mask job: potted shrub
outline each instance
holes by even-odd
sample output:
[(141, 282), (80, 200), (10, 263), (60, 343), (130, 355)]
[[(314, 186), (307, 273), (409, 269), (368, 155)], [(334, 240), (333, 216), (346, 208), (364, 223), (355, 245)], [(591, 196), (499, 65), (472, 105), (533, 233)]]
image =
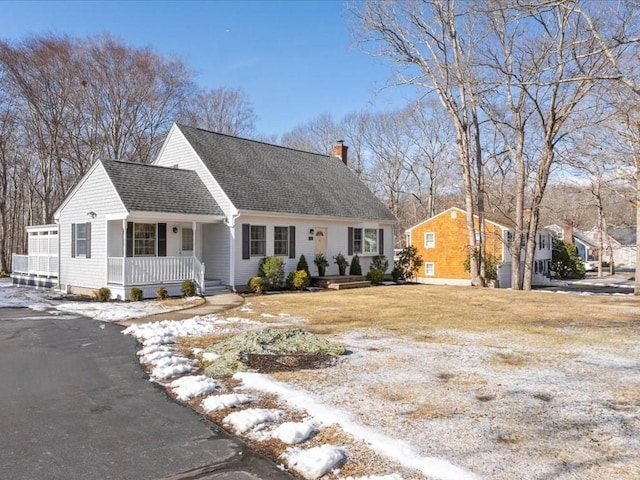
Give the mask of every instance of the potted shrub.
[(333, 257), (335, 265), (336, 263), (337, 265), (339, 270), (339, 274), (341, 275), (345, 275), (346, 269), (349, 265), (349, 263), (341, 252), (339, 254)]
[(325, 276), (326, 269), (329, 265), (328, 261), (324, 255), (320, 253), (316, 254), (314, 259), (314, 263), (318, 269), (319, 276), (321, 277)]

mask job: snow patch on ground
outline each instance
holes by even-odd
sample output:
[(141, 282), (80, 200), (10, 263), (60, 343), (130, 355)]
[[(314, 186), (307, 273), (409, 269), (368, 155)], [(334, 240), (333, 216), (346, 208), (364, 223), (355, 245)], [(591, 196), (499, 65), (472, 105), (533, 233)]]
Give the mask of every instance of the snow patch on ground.
[(168, 385), (174, 392), (179, 400), (186, 401), (195, 397), (211, 393), (219, 390), (222, 388), (220, 384), (212, 378), (202, 375), (196, 375), (192, 376), (184, 376), (173, 381)]
[(233, 430), (239, 433), (245, 433), (254, 428), (255, 427), (262, 427), (266, 424), (278, 421), (284, 414), (283, 410), (273, 409), (268, 409), (250, 408), (245, 410), (234, 412), (228, 415), (223, 419), (223, 423), (231, 426)]
[(238, 407), (255, 401), (258, 399), (253, 396), (245, 394), (237, 394), (227, 394), (213, 395), (206, 398), (201, 402), (201, 405), (204, 410), (208, 412), (233, 408)]
[[(157, 301), (152, 300), (137, 302), (121, 302), (65, 301), (63, 293), (50, 289), (37, 289), (33, 287), (16, 286), (10, 283), (10, 279), (0, 279), (0, 308), (29, 308), (36, 311), (43, 311), (53, 309), (64, 312), (82, 315), (102, 321), (114, 322), (182, 309), (183, 305), (168, 306)], [(193, 301), (194, 297), (184, 299), (185, 304)]]
[(306, 422), (285, 422), (278, 426), (271, 434), (273, 438), (277, 438), (284, 443), (291, 445), (303, 442), (309, 439), (312, 434), (316, 431), (316, 427), (310, 423)]
[(339, 464), (345, 460), (345, 454), (343, 450), (331, 445), (323, 445), (307, 449), (293, 448), (282, 454), (289, 466), (309, 480), (315, 480), (338, 467)]

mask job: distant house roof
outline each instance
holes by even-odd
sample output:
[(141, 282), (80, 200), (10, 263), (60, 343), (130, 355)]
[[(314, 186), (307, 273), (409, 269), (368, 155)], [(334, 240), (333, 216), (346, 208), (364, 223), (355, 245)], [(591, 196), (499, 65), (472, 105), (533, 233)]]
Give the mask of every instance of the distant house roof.
[(573, 233), (573, 237), (574, 241), (578, 241), (590, 248), (596, 248), (597, 246), (592, 239), (591, 239), (583, 234), (582, 234), (575, 231)]
[(380, 220), (396, 222), (395, 217), (347, 167), (340, 159), (319, 154), (306, 152), (246, 139), (211, 132), (183, 125), (177, 125), (230, 200), (238, 210)]
[(628, 228), (610, 228), (606, 231), (610, 236), (622, 245), (635, 246), (637, 241), (637, 235), (635, 226)]
[(128, 211), (145, 211), (207, 215), (224, 215), (221, 209), (196, 173), (192, 171), (135, 163), (108, 160), (101, 162), (117, 192)]

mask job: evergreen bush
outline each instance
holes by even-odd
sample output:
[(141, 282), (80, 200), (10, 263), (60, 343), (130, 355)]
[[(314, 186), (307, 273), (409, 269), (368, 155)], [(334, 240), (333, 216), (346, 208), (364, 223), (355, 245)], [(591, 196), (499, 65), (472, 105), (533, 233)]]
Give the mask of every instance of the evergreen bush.
[(576, 246), (563, 241), (554, 239), (552, 246), (552, 256), (551, 269), (559, 279), (575, 279), (584, 278), (586, 273), (582, 259), (578, 255)]
[(291, 271), (287, 279), (287, 285), (289, 289), (296, 290), (302, 290), (308, 287), (310, 283), (310, 278), (304, 270)]
[(384, 271), (380, 269), (374, 268), (370, 268), (370, 269), (366, 277), (372, 284), (376, 285), (381, 283), (384, 279)]
[(356, 254), (352, 259), (350, 266), (349, 273), (349, 275), (359, 276), (362, 275), (362, 270), (360, 262), (359, 256)]
[(96, 295), (97, 299), (101, 302), (106, 302), (110, 300), (112, 295), (112, 294), (110, 289), (106, 287), (102, 287), (97, 291)]
[(373, 269), (380, 270), (384, 273), (386, 272), (389, 266), (389, 262), (388, 261), (384, 255), (378, 255), (373, 257), (371, 262), (370, 269)]
[(158, 288), (156, 294), (157, 294), (157, 298), (161, 299), (165, 299), (168, 298), (168, 293), (167, 289), (163, 286), (162, 286)]
[(196, 294), (196, 286), (194, 281), (192, 280), (186, 280), (182, 283), (181, 287), (181, 291), (183, 295), (183, 296), (188, 297), (195, 296)]
[(305, 271), (308, 277), (310, 278), (311, 276), (310, 272), (309, 267), (304, 254), (302, 254), (297, 264), (296, 271), (300, 271), (301, 270)]
[(264, 289), (264, 282), (263, 277), (257, 276), (251, 278), (247, 286), (248, 290), (255, 293), (262, 293)]
[(408, 280), (412, 280), (423, 264), (423, 259), (418, 254), (418, 249), (414, 246), (410, 245), (401, 250), (398, 256), (398, 260), (395, 264), (395, 268), (399, 269), (401, 275), (400, 279)]
[(265, 288), (270, 289), (277, 289), (281, 288), (285, 280), (284, 261), (281, 257), (275, 256), (269, 256), (271, 257), (266, 257), (262, 260), (259, 268), (258, 275), (263, 278)]
[(136, 287), (134, 287), (130, 290), (129, 297), (130, 301), (134, 302), (143, 300), (143, 292), (140, 288)]

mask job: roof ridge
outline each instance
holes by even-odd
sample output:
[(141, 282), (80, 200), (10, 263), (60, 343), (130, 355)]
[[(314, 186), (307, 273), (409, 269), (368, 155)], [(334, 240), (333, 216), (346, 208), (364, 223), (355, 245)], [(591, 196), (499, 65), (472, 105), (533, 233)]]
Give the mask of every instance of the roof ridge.
[(185, 128), (193, 130), (198, 130), (204, 132), (226, 137), (233, 139), (242, 140), (246, 141), (260, 144), (272, 147), (289, 150), (295, 152), (297, 152), (325, 157), (330, 159), (333, 156), (325, 154), (298, 149), (286, 146), (269, 143), (265, 141), (247, 138), (213, 131), (176, 122), (176, 125), (180, 128)]
[(101, 162), (111, 162), (124, 164), (129, 165), (133, 165), (145, 167), (149, 167), (163, 169), (171, 170), (188, 171), (192, 171), (187, 169), (181, 169), (176, 167), (151, 164), (137, 162), (125, 160), (107, 159), (101, 159)]

